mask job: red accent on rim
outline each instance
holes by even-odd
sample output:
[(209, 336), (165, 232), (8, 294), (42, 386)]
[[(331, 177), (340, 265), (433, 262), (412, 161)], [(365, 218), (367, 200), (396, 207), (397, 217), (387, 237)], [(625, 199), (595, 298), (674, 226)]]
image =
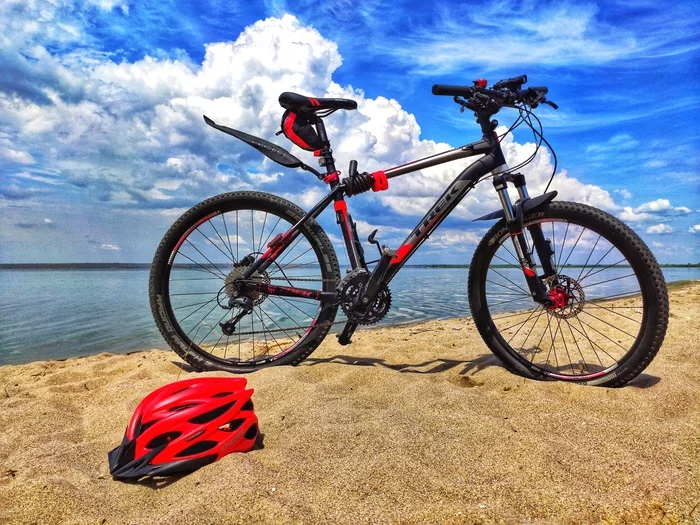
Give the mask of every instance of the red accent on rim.
[(171, 260), (174, 254), (178, 251), (179, 248), (191, 232), (195, 229), (200, 225), (213, 217), (221, 213), (221, 212), (217, 211), (201, 219), (187, 230), (179, 240), (173, 250), (171, 256)]
[(407, 255), (413, 248), (416, 245), (412, 244), (405, 244), (400, 246), (395, 257), (391, 259), (390, 264), (397, 264), (403, 261)]
[(577, 381), (594, 379), (602, 376), (610, 372), (610, 370), (605, 370), (591, 374), (579, 376), (570, 376), (553, 373), (546, 371), (544, 371), (547, 376), (566, 381)]
[(384, 171), (378, 171), (371, 174), (374, 178), (374, 183), (372, 189), (375, 192), (387, 190), (389, 186), (387, 177)]

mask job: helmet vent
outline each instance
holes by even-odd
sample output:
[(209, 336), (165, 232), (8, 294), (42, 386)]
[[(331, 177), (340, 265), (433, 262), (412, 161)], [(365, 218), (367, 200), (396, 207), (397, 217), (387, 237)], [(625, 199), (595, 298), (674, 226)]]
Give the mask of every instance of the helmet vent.
[(241, 409), (242, 410), (253, 410), (254, 408), (253, 402), (250, 398), (243, 406)]
[(232, 407), (236, 402), (232, 402), (212, 410), (199, 415), (189, 420), (190, 423), (197, 424), (205, 424), (210, 422), (222, 415)]
[(168, 411), (172, 412), (177, 412), (190, 408), (194, 406), (197, 406), (196, 402), (195, 404), (191, 404), (181, 405), (173, 407)]
[(212, 396), (212, 398), (219, 398), (228, 396), (233, 394), (233, 392), (221, 392)]
[(258, 428), (257, 424), (253, 424), (246, 432), (244, 436), (247, 439), (253, 439), (258, 433)]
[(138, 429), (137, 436), (140, 436), (142, 434), (149, 428), (154, 424), (157, 422), (155, 420), (147, 423), (141, 424), (139, 425)]
[(187, 439), (188, 443), (190, 441), (192, 441), (200, 436), (205, 433), (206, 429), (202, 429)]
[(228, 423), (219, 427), (219, 430), (227, 432), (232, 432), (236, 430), (241, 427), (241, 426), (245, 421), (246, 420), (240, 418), (231, 421)]
[(178, 453), (174, 456), (179, 458), (187, 456), (199, 454), (207, 451), (217, 446), (219, 444), (214, 441), (202, 441), (197, 443), (196, 443)]
[(152, 439), (146, 446), (146, 448), (153, 449), (167, 444), (181, 435), (181, 432), (168, 432), (160, 435)]

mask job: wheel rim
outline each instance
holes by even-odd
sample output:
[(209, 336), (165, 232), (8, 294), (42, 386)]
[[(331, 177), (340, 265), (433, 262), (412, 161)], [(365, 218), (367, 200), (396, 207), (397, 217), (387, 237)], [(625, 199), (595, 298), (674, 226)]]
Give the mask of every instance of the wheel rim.
[[(644, 293), (638, 275), (628, 257), (606, 237), (590, 228), (562, 219), (549, 219), (527, 222), (525, 227), (540, 223), (546, 238), (550, 239), (554, 253), (554, 266), (558, 276), (545, 280), (553, 306), (547, 307), (533, 303), (509, 236), (501, 238), (489, 265), (485, 285), (486, 306), (502, 346), (524, 365), (543, 375), (561, 380), (586, 381), (609, 374), (632, 355), (641, 337), (646, 315)], [(524, 228), (529, 245), (534, 246), (529, 232)]]
[[(252, 293), (253, 310), (239, 321), (233, 334), (227, 335), (220, 326), (241, 311), (237, 308), (225, 309), (230, 298), (239, 295), (236, 280), (251, 263), (245, 263), (245, 258), (251, 255), (254, 261), (265, 251), (268, 243), (278, 234), (287, 231), (292, 224), (291, 220), (261, 209), (218, 210), (205, 216), (188, 229), (175, 245), (169, 259), (163, 282), (164, 305), (171, 323), (188, 350), (193, 350), (218, 363), (239, 366), (258, 366), (278, 359), (297, 349), (311, 331), (320, 325), (324, 306), (317, 301), (304, 298), (273, 296)], [(253, 281), (324, 290), (324, 271), (321, 261), (322, 255), (305, 235), (300, 235), (268, 270), (254, 273)]]

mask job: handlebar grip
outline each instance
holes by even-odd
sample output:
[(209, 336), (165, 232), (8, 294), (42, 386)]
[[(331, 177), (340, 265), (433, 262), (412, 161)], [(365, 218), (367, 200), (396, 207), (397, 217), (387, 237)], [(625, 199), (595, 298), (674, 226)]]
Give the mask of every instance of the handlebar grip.
[(519, 89), (523, 84), (527, 83), (527, 75), (522, 75), (515, 77), (501, 80), (494, 84), (493, 89), (498, 90), (504, 88), (515, 89)]
[(535, 87), (531, 86), (526, 89), (529, 91), (534, 91), (544, 95), (548, 93), (548, 88), (545, 86), (539, 86)]
[(469, 97), (475, 92), (472, 86), (445, 85), (443, 84), (435, 84), (432, 88), (432, 92), (434, 95), (447, 96), (462, 96)]

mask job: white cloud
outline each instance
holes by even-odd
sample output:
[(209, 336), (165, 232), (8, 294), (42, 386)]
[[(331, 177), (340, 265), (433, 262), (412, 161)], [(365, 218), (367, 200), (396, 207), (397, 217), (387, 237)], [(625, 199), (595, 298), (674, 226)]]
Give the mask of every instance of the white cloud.
[(646, 229), (646, 233), (651, 234), (669, 234), (674, 232), (674, 229), (668, 224), (661, 223), (656, 225), (651, 226)]
[(613, 190), (613, 193), (619, 194), (623, 199), (628, 199), (632, 198), (632, 196), (631, 192), (626, 189), (622, 188), (624, 189), (617, 189)]
[(686, 207), (673, 207), (668, 199), (659, 198), (659, 199), (645, 203), (636, 208), (634, 212), (641, 213), (649, 213), (663, 215), (681, 215), (691, 213), (690, 209)]
[(661, 248), (665, 245), (664, 244), (657, 241), (652, 241), (652, 246), (656, 248)]
[(0, 157), (1, 157), (11, 162), (14, 162), (20, 164), (33, 164), (36, 162), (32, 155), (27, 152), (15, 150), (10, 148), (0, 149)]
[[(190, 205), (212, 195), (233, 189), (254, 189), (269, 183), (279, 184), (271, 189), (308, 209), (328, 191), (310, 175), (278, 171), (280, 167), (234, 139), (205, 125), (200, 116), (204, 113), (221, 123), (283, 144), (311, 164), (315, 160), (275, 135), (283, 111), (276, 100), (283, 90), (311, 95), (351, 98), (358, 101), (358, 111), (337, 112), (326, 120), (339, 167), (344, 170), (350, 159), (358, 159), (363, 172), (397, 165), (450, 149), (451, 145), (423, 139), (417, 119), (395, 100), (383, 97), (369, 98), (359, 89), (334, 82), (333, 73), (343, 63), (336, 44), (290, 15), (259, 21), (247, 28), (234, 41), (207, 44), (203, 62), (197, 65), (186, 57), (165, 59), (149, 57), (133, 62), (113, 62), (109, 56), (94, 54), (56, 58), (44, 48), (35, 48), (35, 57), (54, 88), (38, 87), (38, 93), (50, 102), (0, 93), (0, 128), (19, 130), (0, 144), (28, 162), (40, 152), (43, 164), (57, 168), (57, 173), (16, 175), (47, 186), (63, 184), (85, 193), (86, 197), (117, 207), (154, 208), (153, 214), (175, 216)], [(432, 168), (391, 181), (389, 191), (364, 196), (402, 215), (422, 216), (464, 166), (464, 162)], [(559, 191), (559, 199), (580, 201), (637, 220), (690, 212), (686, 207), (674, 207), (664, 198), (635, 208), (618, 206), (609, 192), (598, 186), (581, 182), (562, 169), (550, 187)], [(479, 185), (456, 210), (457, 217), (473, 218), (501, 207), (490, 183)], [(543, 192), (553, 167), (551, 155), (543, 148), (533, 162), (524, 168), (531, 194)], [(476, 243), (476, 233), (440, 229), (430, 241), (440, 246)], [(507, 160), (512, 167), (530, 156), (536, 145), (516, 143), (510, 135), (502, 143)], [(0, 188), (0, 196), (10, 199), (30, 199), (40, 191), (15, 184)], [(599, 147), (622, 147), (635, 141), (621, 134)], [(381, 226), (386, 238), (402, 238), (411, 230)], [(102, 9), (126, 8), (125, 1), (94, 0)], [(79, 40), (81, 34), (68, 31), (61, 38)], [(119, 250), (117, 244), (102, 244), (103, 250)], [(370, 223), (357, 223), (363, 237)], [(614, 190), (624, 198), (632, 197), (626, 189)]]
[(622, 220), (629, 222), (646, 222), (654, 220), (659, 220), (659, 217), (685, 215), (693, 212), (685, 206), (673, 207), (668, 199), (659, 198), (659, 199), (645, 203), (635, 208), (627, 206), (623, 208), (619, 215)]
[(692, 234), (699, 233), (700, 233), (700, 224), (697, 224), (692, 226), (688, 229), (689, 233), (694, 233)]
[(108, 244), (104, 243), (100, 245), (100, 249), (108, 251), (120, 251), (121, 249), (118, 245), (112, 244)]

